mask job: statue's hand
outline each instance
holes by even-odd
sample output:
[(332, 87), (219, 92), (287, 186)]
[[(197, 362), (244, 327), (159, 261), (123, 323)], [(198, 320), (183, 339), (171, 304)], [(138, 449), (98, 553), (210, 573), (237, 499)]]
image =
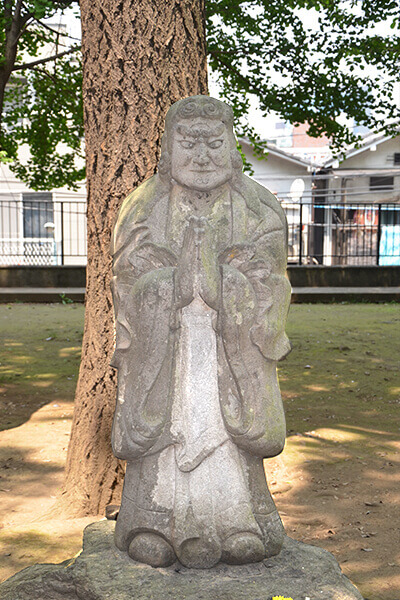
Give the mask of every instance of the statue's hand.
[(207, 305), (216, 310), (219, 308), (221, 279), (217, 254), (215, 250), (215, 243), (213, 231), (209, 223), (205, 217), (198, 217), (193, 215), (188, 218), (188, 224), (184, 233), (183, 245), (176, 273), (176, 290), (177, 306), (180, 308), (188, 305), (198, 293)]
[(177, 307), (181, 308), (191, 303), (195, 294), (195, 287), (197, 276), (197, 270), (198, 240), (199, 236), (198, 227), (198, 217), (191, 216), (188, 221), (184, 234), (182, 250), (178, 262), (175, 278), (175, 291)]
[(198, 223), (198, 259), (197, 263), (198, 281), (198, 290), (200, 295), (206, 304), (215, 310), (219, 310), (221, 290), (221, 279), (220, 268), (217, 253), (215, 247), (215, 234), (208, 220), (204, 217), (200, 217)]

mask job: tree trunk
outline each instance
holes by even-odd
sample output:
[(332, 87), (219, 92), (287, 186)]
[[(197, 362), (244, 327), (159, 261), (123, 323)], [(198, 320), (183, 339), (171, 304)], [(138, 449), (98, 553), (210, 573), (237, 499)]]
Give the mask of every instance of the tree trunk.
[(111, 261), (109, 254), (110, 236), (118, 208), (126, 195), (155, 172), (158, 159), (165, 115), (171, 104), (181, 98), (196, 94), (207, 94), (207, 79), (203, 0), (81, 0), (84, 79), (83, 84), (88, 195), (88, 254), (86, 312), (81, 365), (75, 400), (75, 408), (67, 460), (65, 484), (59, 507), (67, 514), (77, 516), (103, 513), (106, 504), (119, 502), (124, 467), (112, 454), (110, 439), (112, 421), (116, 398), (116, 373), (109, 365), (113, 350), (114, 334), (110, 285)]

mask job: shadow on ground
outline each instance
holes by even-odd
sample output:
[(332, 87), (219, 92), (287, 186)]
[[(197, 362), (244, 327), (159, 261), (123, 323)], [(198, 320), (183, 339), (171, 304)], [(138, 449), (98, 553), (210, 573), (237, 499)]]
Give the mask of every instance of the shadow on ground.
[(364, 596), (373, 600), (397, 600), (400, 596), (400, 524), (398, 518), (398, 503), (400, 499), (400, 430), (399, 414), (400, 396), (400, 339), (397, 333), (400, 323), (400, 305), (378, 305), (292, 306), (288, 330), (294, 348), (292, 354), (280, 365), (280, 381), (286, 409), (288, 432), (287, 446), (283, 454), (267, 464), (270, 486), (289, 535), (333, 552), (347, 575), (358, 585)]

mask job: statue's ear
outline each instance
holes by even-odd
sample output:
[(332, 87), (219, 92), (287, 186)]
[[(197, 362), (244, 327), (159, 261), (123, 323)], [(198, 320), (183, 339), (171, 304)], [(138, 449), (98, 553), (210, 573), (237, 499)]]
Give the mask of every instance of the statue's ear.
[(243, 162), (242, 157), (240, 153), (237, 149), (235, 149), (231, 151), (231, 158), (232, 166), (235, 171), (240, 171), (240, 173), (242, 173), (243, 167)]
[(161, 178), (165, 180), (166, 178), (170, 179), (171, 175), (171, 160), (170, 156), (168, 152), (164, 150), (161, 155), (158, 166), (158, 172)]

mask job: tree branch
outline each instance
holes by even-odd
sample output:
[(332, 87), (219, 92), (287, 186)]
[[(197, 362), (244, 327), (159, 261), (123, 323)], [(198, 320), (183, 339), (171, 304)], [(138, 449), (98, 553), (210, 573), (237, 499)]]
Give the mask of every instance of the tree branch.
[(12, 17), (12, 5), (11, 0), (5, 0), (4, 3), (4, 7), (5, 27), (6, 32), (7, 30), (8, 32), (11, 27)]
[(5, 0), (4, 9), (4, 14), (7, 15), (6, 24), (5, 49), (4, 56), (5, 59), (3, 69), (6, 74), (6, 78), (8, 79), (16, 60), (18, 39), (19, 39), (21, 31), (24, 27), (30, 17), (30, 12), (23, 16), (21, 16), (22, 0), (17, 0), (15, 7), (14, 14), (12, 14), (12, 4), (11, 0)]
[(35, 71), (47, 77), (53, 81), (55, 83), (57, 83), (57, 78), (53, 75), (52, 74), (47, 72), (47, 71), (36, 66), (32, 66), (34, 67), (31, 67), (33, 71)]
[(36, 18), (35, 19), (37, 22), (39, 24), (44, 28), (58, 35), (66, 37), (70, 39), (75, 39), (73, 40), (81, 41), (80, 38), (77, 38), (68, 34), (69, 33), (60, 32), (54, 29), (46, 24), (40, 20)]
[(27, 28), (30, 23), (29, 22), (32, 17), (32, 15), (30, 14), (28, 14), (24, 16), (24, 22), (22, 25), (17, 38), (17, 42), (18, 42), (22, 35), (23, 35)]
[(14, 19), (17, 23), (21, 17), (20, 12), (21, 14), (21, 9), (23, 4), (23, 0), (17, 0), (13, 16), (13, 21)]
[[(58, 80), (56, 76), (49, 73), (45, 70), (38, 67), (32, 67), (32, 71), (33, 70), (48, 78), (56, 84), (60, 81)], [(76, 94), (72, 93), (68, 90), (64, 88), (62, 93), (67, 95), (74, 99), (76, 99)]]
[(31, 63), (26, 63), (22, 65), (17, 65), (12, 68), (12, 71), (28, 69), (33, 67), (39, 65), (55, 60), (64, 56), (75, 52), (80, 49), (80, 46), (76, 46), (66, 51), (49, 57), (30, 62)]

